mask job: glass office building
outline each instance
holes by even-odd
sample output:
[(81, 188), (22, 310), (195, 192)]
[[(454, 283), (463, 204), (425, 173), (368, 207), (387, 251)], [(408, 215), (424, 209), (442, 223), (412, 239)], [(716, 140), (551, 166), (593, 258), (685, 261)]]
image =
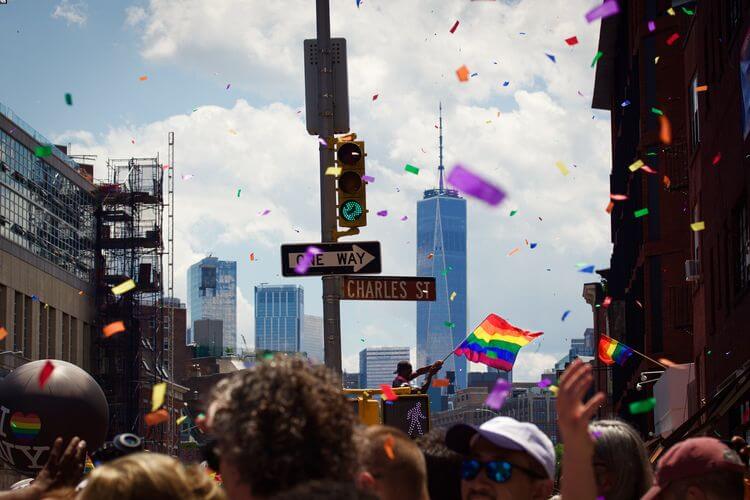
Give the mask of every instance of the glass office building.
[(304, 291), (302, 286), (296, 285), (272, 285), (262, 284), (255, 287), (255, 350), (265, 350), (287, 352), (299, 352), (301, 348), (301, 339), (304, 317)]
[(215, 257), (207, 257), (191, 266), (188, 271), (188, 307), (192, 336), (195, 337), (195, 321), (203, 319), (222, 320), (222, 344), (225, 352), (227, 348), (236, 349), (237, 331), (237, 277), (235, 261), (222, 261)]
[(362, 350), (359, 354), (359, 364), (360, 368), (359, 379), (359, 384), (360, 388), (378, 388), (382, 384), (386, 384), (391, 387), (392, 382), (395, 377), (394, 372), (399, 361), (410, 359), (410, 351), (409, 347), (370, 347)]
[(306, 353), (308, 358), (314, 362), (320, 364), (324, 363), (324, 339), (323, 318), (319, 316), (309, 315), (304, 315), (301, 339), (301, 351)]
[[(467, 335), (467, 213), (466, 200), (460, 197), (457, 191), (444, 188), (442, 156), (442, 117), (440, 123), (440, 182), (438, 188), (425, 191), (423, 199), (417, 202), (417, 275), (436, 277), (436, 302), (417, 302), (417, 363), (420, 367), (442, 359)], [(467, 388), (467, 362), (465, 357), (450, 356), (438, 377), (445, 378), (448, 371), (455, 371), (455, 389)]]

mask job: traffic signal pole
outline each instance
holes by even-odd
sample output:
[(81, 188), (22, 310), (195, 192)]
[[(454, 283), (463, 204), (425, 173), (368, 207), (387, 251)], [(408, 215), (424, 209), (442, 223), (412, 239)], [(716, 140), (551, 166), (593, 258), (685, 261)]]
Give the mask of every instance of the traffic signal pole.
[[(334, 165), (333, 137), (334, 133), (333, 74), (332, 68), (329, 0), (316, 0), (317, 46), (319, 51), (318, 100), (319, 136), (327, 145), (319, 144), (320, 168), (321, 228), (321, 242), (334, 242), (337, 229), (337, 214), (335, 176), (325, 175), (326, 168)], [(325, 366), (340, 375), (342, 371), (340, 315), (340, 299), (336, 276), (323, 276), (322, 281), (323, 292), (324, 346)]]

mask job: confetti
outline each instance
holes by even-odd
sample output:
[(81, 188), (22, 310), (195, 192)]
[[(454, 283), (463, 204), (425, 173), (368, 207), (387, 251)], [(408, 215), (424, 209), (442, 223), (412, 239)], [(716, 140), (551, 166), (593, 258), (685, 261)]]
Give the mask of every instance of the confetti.
[(569, 170), (563, 162), (559, 161), (557, 161), (555, 165), (559, 169), (563, 176), (566, 176), (570, 174)]
[(241, 188), (237, 190), (237, 198), (240, 198), (241, 192)]
[(498, 411), (501, 409), (510, 393), (512, 386), (507, 380), (498, 378), (492, 390), (485, 401), (485, 405), (493, 410)]
[(671, 124), (668, 118), (662, 115), (663, 116), (659, 116), (660, 126), (660, 139), (664, 144), (669, 145), (672, 143), (672, 131)]
[(606, 308), (610, 305), (612, 301), (612, 297), (608, 296), (606, 296), (603, 301), (602, 303), (602, 307)]
[(639, 218), (649, 214), (649, 209), (647, 208), (644, 208), (634, 211), (634, 216), (635, 218)]
[(454, 34), (459, 25), (459, 21), (457, 19), (451, 28), (450, 28), (449, 32), (452, 34)]
[(375, 178), (367, 175), (362, 175), (361, 179), (365, 182), (368, 183), (373, 183), (375, 182)]
[(395, 441), (392, 435), (389, 434), (385, 440), (383, 445), (385, 453), (389, 460), (395, 460), (395, 454), (393, 448)]
[(603, 56), (603, 52), (602, 51), (598, 51), (595, 55), (592, 61), (591, 66), (592, 68), (596, 66), (596, 65), (599, 60)]
[(518, 213), (518, 210), (511, 210), (510, 215), (510, 217), (512, 217)]
[(645, 165), (641, 167), (641, 170), (649, 174), (656, 174), (657, 172), (649, 166), (647, 165)]
[(530, 245), (530, 249), (535, 249), (538, 245), (538, 243), (533, 243), (533, 241)]
[(231, 83), (228, 83), (226, 86), (225, 90), (229, 90), (231, 86)]
[(254, 261), (255, 261), (255, 257), (254, 253), (250, 253), (249, 257), (251, 262)]
[(686, 15), (690, 16), (694, 15), (694, 11), (686, 8), (686, 7), (682, 6), (681, 9)]
[(325, 172), (325, 175), (330, 175), (335, 176), (337, 177), (341, 175), (342, 169), (341, 167), (328, 167)]
[(359, 8), (361, 4), (362, 0), (355, 0), (356, 2), (356, 7)]
[(455, 323), (453, 322), (445, 321), (443, 325), (449, 328), (453, 328), (455, 327)]
[(677, 33), (673, 33), (667, 40), (666, 42), (668, 46), (672, 46), (680, 37), (681, 36)]
[(578, 42), (577, 36), (572, 36), (572, 37), (565, 39), (565, 41), (567, 45), (572, 46), (576, 45), (580, 42)]
[(640, 401), (633, 402), (629, 404), (629, 410), (630, 414), (634, 415), (639, 414), (646, 413), (650, 411), (654, 408), (656, 401), (655, 397), (650, 397), (650, 398)]
[(176, 421), (176, 425), (180, 425), (187, 419), (187, 415), (182, 415), (184, 416), (180, 416)]
[(657, 115), (662, 116), (665, 114), (659, 109), (654, 107), (652, 107), (651, 110), (651, 112)]
[(409, 164), (406, 164), (404, 170), (415, 175), (418, 175), (420, 170), (419, 168)]
[(553, 385), (552, 384), (549, 388), (549, 390), (554, 394), (552, 395), (557, 395), (558, 390), (559, 390), (557, 386)]
[(408, 220), (408, 216), (402, 216), (400, 220), (403, 221), (404, 221)]
[(556, 63), (556, 57), (553, 55), (548, 53), (544, 53), (546, 54), (544, 55), (554, 63)]
[(657, 64), (658, 64), (660, 57), (661, 56), (656, 56), (654, 59), (654, 63)]
[(125, 326), (123, 321), (117, 321), (104, 326), (102, 330), (105, 337), (110, 337), (118, 333), (123, 332), (126, 330)]
[(592, 9), (585, 14), (586, 21), (590, 23), (598, 19), (604, 19), (620, 12), (619, 6), (616, 0), (606, 0), (603, 4), (596, 7)]
[(0, 327), (0, 341), (4, 339), (8, 336), (8, 332), (5, 327)]
[(380, 386), (383, 396), (383, 398), (387, 400), (388, 401), (393, 401), (397, 399), (398, 399), (398, 397), (394, 392), (390, 386), (386, 384), (381, 384)]
[(571, 312), (570, 310), (566, 310), (562, 315), (561, 320), (562, 321), (564, 322), (567, 317), (568, 317)]
[(594, 273), (595, 269), (595, 267), (594, 265), (590, 265), (588, 266), (582, 267), (579, 271), (579, 272), (584, 273)]
[(68, 93), (66, 93), (65, 96), (65, 101), (68, 106), (72, 106), (73, 105), (72, 98), (72, 94)]
[(676, 366), (676, 363), (675, 363), (670, 360), (666, 358), (658, 358), (657, 361), (667, 367), (672, 367)]
[(467, 169), (460, 165), (456, 165), (447, 176), (447, 182), (465, 193), (464, 194), (478, 198), (493, 206), (497, 205), (502, 202), (506, 195), (500, 188), (484, 180)]
[(656, 28), (655, 22), (653, 20), (649, 20), (651, 21), (648, 21), (648, 28), (649, 32), (654, 32)]
[(628, 167), (631, 172), (634, 172), (644, 166), (644, 162), (639, 159), (634, 162)]
[(457, 294), (457, 292), (453, 291), (450, 296), (450, 301), (452, 301), (456, 298)]
[(112, 293), (117, 296), (121, 295), (133, 289), (137, 286), (134, 280), (129, 279), (124, 282), (112, 288), (111, 289)]
[(300, 274), (306, 274), (306, 273), (312, 264), (314, 256), (323, 253), (321, 249), (313, 246), (309, 246), (306, 250), (304, 255), (295, 267), (295, 273)]
[(269, 214), (272, 211), (269, 209), (264, 209), (260, 214), (261, 216), (265, 216)]
[(34, 153), (36, 157), (42, 158), (50, 156), (52, 153), (52, 146), (50, 145), (45, 145), (43, 146), (37, 146), (35, 149), (35, 153)]
[(674, 16), (676, 15), (674, 10), (671, 6), (667, 11), (667, 12), (670, 16)]
[(520, 248), (518, 247), (516, 247), (507, 254), (509, 256), (511, 256), (520, 251)]
[(507, 87), (510, 83), (509, 81), (504, 81), (502, 85), (503, 87)]
[(374, 101), (378, 99), (379, 95), (380, 94), (374, 94), (372, 97), (372, 101)]
[(39, 388), (43, 389), (55, 368), (54, 364), (49, 360), (47, 360), (39, 374), (38, 379)]
[(160, 408), (163, 404), (166, 393), (167, 385), (164, 381), (153, 385), (152, 390), (152, 407), (151, 411), (153, 412)]
[(386, 210), (382, 210), (377, 212), (377, 216), (384, 217), (386, 217), (388, 215), (388, 211)]
[(708, 91), (708, 85), (700, 85), (702, 86), (697, 86), (695, 89), (696, 92), (703, 92)]
[(628, 106), (632, 103), (628, 100), (626, 99), (621, 103), (621, 107), (623, 107), (623, 108)]
[(186, 181), (189, 180), (195, 176), (192, 174), (185, 174), (181, 176), (182, 180)]
[(169, 419), (168, 413), (166, 409), (158, 409), (160, 410), (146, 414), (144, 418), (146, 425), (150, 427), (161, 424)]
[(721, 153), (717, 153), (714, 157), (712, 161), (712, 165), (715, 166), (721, 161)]
[(629, 198), (627, 195), (619, 194), (610, 194), (610, 199), (616, 201), (623, 201), (628, 199)]
[(699, 222), (691, 223), (690, 226), (692, 230), (692, 231), (697, 232), (705, 230), (705, 222), (703, 221), (697, 221)]
[(462, 65), (461, 67), (456, 70), (456, 74), (459, 80), (459, 81), (464, 82), (468, 81), (470, 72), (466, 66)]
[[(593, 439), (600, 439), (603, 434), (604, 433), (600, 430), (592, 430), (590, 434)], [(603, 497), (597, 497), (597, 499), (595, 500), (607, 500)]]
[(451, 384), (450, 383), (449, 379), (445, 378), (435, 378), (437, 379), (433, 379), (432, 384), (433, 387), (447, 387)]
[(642, 309), (643, 307), (642, 303), (638, 300), (635, 300), (635, 302), (639, 307), (640, 308)]
[(552, 384), (551, 380), (547, 379), (541, 379), (537, 384), (538, 387), (542, 388), (546, 388), (552, 385)]
[(140, 79), (138, 80), (143, 81), (145, 81), (149, 78), (145, 75), (142, 76), (138, 78)]
[(328, 144), (326, 140), (320, 137), (319, 136), (318, 140), (321, 146), (326, 147), (328, 147)]

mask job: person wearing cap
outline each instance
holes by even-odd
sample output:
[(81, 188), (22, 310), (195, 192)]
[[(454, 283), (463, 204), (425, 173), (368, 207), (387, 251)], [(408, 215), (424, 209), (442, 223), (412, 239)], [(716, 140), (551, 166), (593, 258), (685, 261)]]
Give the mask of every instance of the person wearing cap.
[(396, 371), (393, 373), (397, 375), (392, 382), (392, 387), (396, 388), (399, 387), (409, 386), (411, 381), (418, 377), (426, 374), (427, 376), (424, 383), (418, 392), (422, 393), (426, 393), (429, 388), (433, 376), (438, 373), (443, 364), (443, 361), (438, 361), (430, 365), (420, 368), (414, 373), (411, 363), (409, 361), (403, 360), (398, 363)]
[(530, 423), (518, 421), (510, 417), (500, 416), (486, 422), (477, 428), (466, 424), (458, 424), (449, 429), (446, 435), (446, 446), (463, 456), (461, 475), (461, 494), (463, 500), (489, 499), (494, 500), (547, 500), (552, 493), (555, 470), (555, 454), (552, 442), (538, 427)]
[(677, 443), (662, 456), (657, 465), (655, 485), (641, 498), (645, 500), (675, 500), (679, 499), (702, 500), (742, 500), (744, 495), (743, 474), (746, 468), (737, 453), (717, 439), (709, 437), (696, 437)]

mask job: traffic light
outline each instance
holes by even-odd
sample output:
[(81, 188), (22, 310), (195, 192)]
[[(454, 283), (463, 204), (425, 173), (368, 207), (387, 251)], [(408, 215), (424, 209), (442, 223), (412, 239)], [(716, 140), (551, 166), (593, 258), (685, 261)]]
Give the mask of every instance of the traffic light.
[(367, 224), (366, 191), (366, 183), (363, 179), (365, 172), (365, 154), (363, 141), (337, 142), (336, 160), (341, 172), (337, 179), (338, 220), (339, 226), (351, 228), (362, 227)]

